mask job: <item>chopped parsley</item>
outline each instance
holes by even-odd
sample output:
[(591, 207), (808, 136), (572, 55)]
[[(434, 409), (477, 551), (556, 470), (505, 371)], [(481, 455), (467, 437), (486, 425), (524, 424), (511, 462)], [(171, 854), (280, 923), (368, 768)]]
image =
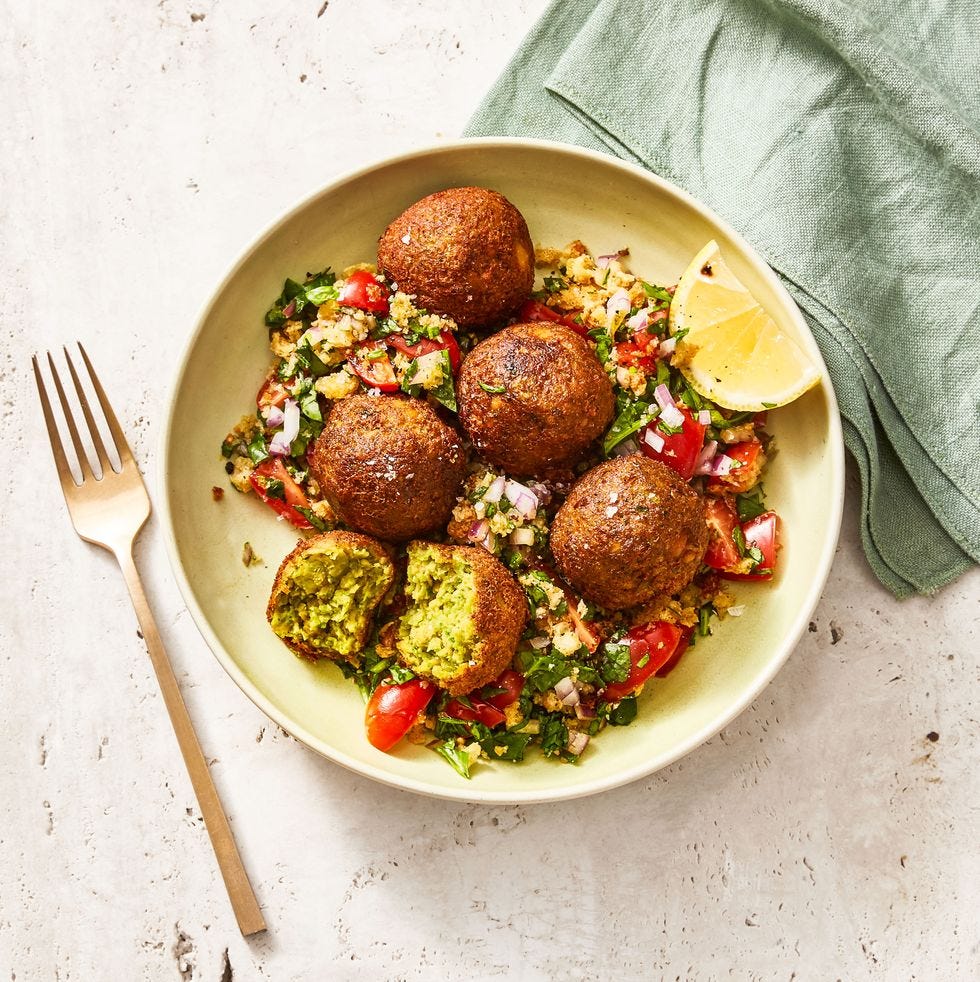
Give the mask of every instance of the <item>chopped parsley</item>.
[(289, 319), (297, 319), (306, 312), (307, 319), (311, 319), (310, 310), (314, 311), (321, 305), (337, 298), (340, 294), (335, 286), (336, 275), (328, 268), (322, 272), (308, 276), (305, 282), (301, 284), (289, 278), (285, 280), (282, 293), (266, 313), (265, 322), (268, 327), (276, 327), (282, 325)]
[(501, 394), (507, 391), (507, 387), (505, 384), (495, 385), (489, 385), (481, 381), (480, 380), (479, 385), (485, 392), (495, 394)]

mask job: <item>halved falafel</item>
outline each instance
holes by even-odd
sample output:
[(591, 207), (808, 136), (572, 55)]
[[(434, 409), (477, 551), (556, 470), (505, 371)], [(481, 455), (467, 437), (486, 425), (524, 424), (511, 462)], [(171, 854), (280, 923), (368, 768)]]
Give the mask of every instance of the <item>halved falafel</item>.
[(441, 191), (417, 201), (391, 223), (379, 239), (378, 266), (404, 293), (416, 296), (416, 306), (454, 319), (461, 326), (485, 325), (503, 319), (528, 297), (534, 281), (534, 250), (524, 218), (514, 205), (498, 192), (481, 187), (461, 187)]
[(402, 396), (357, 394), (335, 402), (322, 430), (307, 455), (309, 466), (327, 500), (343, 524), (387, 541), (402, 542), (447, 524), (461, 483), (466, 473), (467, 463), (462, 441), (456, 432), (439, 418), (435, 410), (424, 400)]
[(674, 470), (639, 453), (612, 459), (587, 472), (574, 486), (551, 524), (550, 543), (556, 563), (565, 578), (587, 599), (609, 610), (622, 610), (641, 604), (660, 594), (671, 595), (689, 583), (700, 566), (708, 541), (704, 501)]
[(407, 608), (399, 620), (395, 640), (398, 662), (456, 696), (466, 693), (495, 679), (511, 662), (527, 618), (527, 603), (523, 592), (506, 568), (488, 552), (476, 546), (453, 546), (417, 541), (409, 543), (405, 590)]
[(480, 342), (463, 363), (457, 383), (460, 422), (483, 457), (517, 476), (552, 476), (568, 470), (581, 460), (592, 443), (605, 431), (614, 416), (615, 402), (612, 386), (588, 342), (563, 325), (542, 322), (514, 324)]
[(277, 572), (266, 613), (272, 630), (295, 653), (309, 659), (355, 660), (367, 642), (373, 615), (394, 582), (395, 567), (385, 546), (363, 535), (333, 531), (301, 541), (284, 559)]

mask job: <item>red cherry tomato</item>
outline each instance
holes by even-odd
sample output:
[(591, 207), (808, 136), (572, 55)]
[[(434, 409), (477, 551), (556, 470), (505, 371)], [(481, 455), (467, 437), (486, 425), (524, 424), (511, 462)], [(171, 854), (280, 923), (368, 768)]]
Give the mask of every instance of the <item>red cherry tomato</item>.
[(759, 571), (740, 572), (722, 571), (720, 575), (725, 579), (734, 580), (771, 580), (776, 566), (779, 526), (779, 520), (776, 513), (769, 511), (745, 522), (741, 526), (747, 549), (756, 548), (762, 553), (762, 560), (756, 568)]
[(736, 462), (728, 474), (710, 478), (706, 486), (707, 491), (714, 493), (743, 493), (751, 489), (757, 482), (763, 461), (760, 457), (762, 450), (761, 442), (755, 439), (730, 445), (724, 449), (724, 453)]
[(537, 300), (529, 299), (522, 304), (518, 311), (518, 316), (521, 322), (531, 322), (544, 321), (563, 324), (583, 337), (587, 336), (588, 332), (585, 325), (576, 321), (574, 315), (563, 315)]
[(620, 343), (616, 345), (616, 359), (619, 364), (626, 367), (637, 367), (647, 374), (656, 371), (656, 359), (661, 339), (645, 330), (636, 332), (630, 341)]
[(445, 713), (453, 718), (469, 722), (476, 721), (492, 728), (505, 721), (505, 714), (496, 707), (487, 702), (469, 695), (467, 699), (470, 707), (455, 699), (450, 700), (445, 707)]
[(416, 722), (420, 714), (426, 707), (437, 690), (435, 685), (424, 679), (415, 678), (403, 683), (380, 684), (375, 689), (367, 705), (365, 720), (367, 736), (370, 743), (379, 750), (388, 751), (401, 740)]
[(259, 409), (264, 409), (272, 407), (282, 407), (285, 401), (289, 396), (289, 392), (281, 381), (273, 375), (269, 375), (264, 382), (256, 396), (256, 404)]
[(484, 688), (493, 689), (502, 689), (505, 690), (485, 698), (487, 703), (499, 710), (503, 710), (519, 700), (525, 681), (523, 674), (513, 670), (505, 670), (491, 685)]
[(706, 518), (709, 535), (708, 547), (703, 560), (704, 564), (716, 570), (734, 569), (738, 566), (741, 557), (733, 537), (734, 529), (739, 526), (738, 514), (731, 499), (727, 497), (714, 498), (710, 497), (706, 499)]
[(694, 627), (683, 627), (681, 630), (681, 635), (676, 648), (673, 654), (667, 662), (655, 673), (657, 678), (662, 678), (667, 676), (676, 666), (687, 649), (694, 631)]
[[(280, 458), (269, 457), (255, 468), (249, 478), (249, 482), (258, 497), (278, 514), (283, 516), (299, 529), (308, 529), (313, 527), (307, 518), (296, 510), (297, 506), (309, 509), (310, 503), (305, 493), (288, 472)], [(270, 485), (277, 481), (282, 483), (282, 498), (269, 493)]]
[(385, 342), (396, 350), (411, 358), (418, 358), (431, 352), (445, 349), (448, 353), (452, 370), (454, 374), (458, 371), (462, 360), (462, 355), (457, 341), (454, 335), (448, 331), (442, 331), (438, 339), (422, 338), (415, 344), (408, 344), (401, 334), (391, 334), (385, 338)]
[(378, 282), (374, 275), (366, 270), (356, 270), (348, 276), (338, 296), (338, 304), (363, 310), (371, 313), (384, 315), (388, 314), (390, 292), (387, 286)]
[(376, 388), (383, 392), (394, 392), (399, 390), (399, 384), (384, 344), (378, 341), (369, 340), (360, 343), (352, 349), (348, 356), (348, 363), (352, 371), (370, 388)]
[(629, 644), (631, 666), (628, 677), (624, 681), (606, 686), (601, 695), (602, 699), (608, 702), (618, 701), (633, 693), (641, 685), (667, 663), (674, 656), (683, 635), (682, 629), (676, 625), (661, 621), (657, 621), (635, 627), (627, 633), (626, 638)]
[[(693, 475), (698, 456), (702, 448), (706, 427), (697, 421), (686, 406), (677, 405), (683, 417), (680, 432), (672, 434), (662, 432), (656, 419), (640, 430), (640, 447), (644, 454), (669, 466), (688, 481)], [(648, 431), (664, 441), (660, 450), (656, 450), (647, 442), (646, 437)]]

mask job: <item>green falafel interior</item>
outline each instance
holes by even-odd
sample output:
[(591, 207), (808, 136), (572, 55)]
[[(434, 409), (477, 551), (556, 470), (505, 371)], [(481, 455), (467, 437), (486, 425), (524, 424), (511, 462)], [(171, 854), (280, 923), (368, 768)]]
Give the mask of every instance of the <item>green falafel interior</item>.
[(397, 644), (401, 662), (417, 673), (431, 678), (440, 683), (450, 682), (468, 668), (477, 639), (472, 613), (476, 605), (477, 591), (474, 568), (460, 549), (451, 551), (426, 543), (412, 543), (409, 547), (405, 591), (408, 606), (398, 625)]
[(283, 564), (270, 605), (269, 620), (274, 632), (285, 641), (301, 647), (312, 656), (352, 659), (360, 654), (375, 610), (391, 584), (392, 568), (387, 558), (366, 547), (324, 536), (309, 547), (295, 553)]

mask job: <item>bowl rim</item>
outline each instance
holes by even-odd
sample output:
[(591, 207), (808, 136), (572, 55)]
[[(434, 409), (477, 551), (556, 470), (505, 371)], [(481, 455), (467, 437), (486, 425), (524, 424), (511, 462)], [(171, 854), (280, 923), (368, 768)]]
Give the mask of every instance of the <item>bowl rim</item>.
[(730, 237), (784, 302), (802, 336), (813, 338), (800, 310), (775, 273), (736, 229), (683, 189), (652, 172), (613, 155), (558, 141), (509, 137), (479, 137), (427, 144), (350, 169), (304, 196), (288, 210), (272, 220), (239, 252), (198, 312), (193, 329), (186, 340), (166, 400), (166, 421), (157, 451), (161, 465), (155, 482), (169, 562), (183, 599), (201, 635), (219, 663), (247, 697), (275, 723), (314, 752), (347, 769), (388, 786), (435, 798), (483, 804), (524, 804), (575, 799), (619, 787), (648, 776), (686, 756), (738, 717), (765, 689), (795, 649), (822, 594), (837, 547), (842, 519), (844, 491), (844, 447), (838, 403), (822, 356), (820, 387), (828, 404), (828, 452), (834, 486), (830, 534), (826, 538), (807, 593), (789, 633), (761, 672), (739, 698), (675, 747), (640, 764), (567, 788), (520, 791), (482, 790), (467, 782), (458, 788), (440, 787), (409, 777), (396, 776), (375, 765), (355, 759), (321, 741), (282, 712), (256, 688), (216, 636), (195, 595), (181, 563), (168, 491), (176, 403), (195, 348), (217, 301), (242, 264), (284, 225), (318, 198), (351, 181), (396, 164), (476, 148), (532, 148), (589, 160), (641, 179), (680, 199)]

